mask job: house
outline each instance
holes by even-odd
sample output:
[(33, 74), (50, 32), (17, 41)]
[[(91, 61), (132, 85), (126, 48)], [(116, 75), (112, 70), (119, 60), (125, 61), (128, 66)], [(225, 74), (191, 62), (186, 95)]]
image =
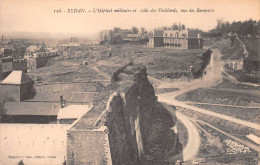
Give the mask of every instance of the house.
[(7, 97), (13, 101), (18, 102), (22, 101), (31, 97), (35, 94), (35, 92), (33, 86), (34, 82), (27, 74), (22, 71), (14, 70), (1, 82), (0, 83), (0, 94), (2, 94), (6, 97)]
[(202, 38), (200, 33), (196, 30), (184, 30), (181, 29), (177, 30), (154, 30), (153, 35), (149, 37), (149, 44), (148, 42), (149, 47), (163, 47), (177, 49), (202, 49), (203, 47), (203, 38)]

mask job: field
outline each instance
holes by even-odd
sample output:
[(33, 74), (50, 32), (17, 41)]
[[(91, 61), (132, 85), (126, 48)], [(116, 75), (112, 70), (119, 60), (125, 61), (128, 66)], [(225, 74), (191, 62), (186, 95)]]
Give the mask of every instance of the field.
[(179, 111), (192, 118), (196, 120), (200, 120), (210, 124), (223, 131), (229, 133), (229, 134), (240, 138), (241, 139), (248, 140), (249, 142), (249, 139), (247, 139), (246, 135), (251, 134), (251, 133), (257, 136), (260, 136), (260, 131), (254, 130), (256, 129), (251, 128), (229, 121), (212, 116), (204, 114), (187, 109), (183, 108), (177, 107), (177, 111)]
[(199, 88), (199, 89), (188, 92), (177, 97), (177, 99), (181, 100), (182, 101), (186, 101), (203, 103), (218, 104), (230, 105), (243, 106), (259, 106), (260, 102), (260, 96), (258, 92), (257, 91), (237, 90), (222, 89), (204, 88)]
[(202, 143), (199, 150), (198, 158), (197, 160), (206, 164), (209, 163), (223, 163), (228, 164), (232, 163), (247, 164), (255, 164), (257, 160), (258, 153), (246, 146), (242, 144), (236, 142), (232, 139), (212, 128), (204, 124), (200, 123), (198, 125), (200, 132)]
[(237, 118), (242, 120), (249, 121), (260, 124), (260, 107), (258, 108), (250, 108), (236, 107), (224, 106), (212, 105), (202, 104), (198, 104), (194, 103), (196, 104), (190, 104), (192, 105), (201, 108), (205, 109), (218, 113), (223, 114)]
[[(203, 63), (201, 56), (202, 49), (188, 50), (177, 50), (162, 48), (149, 48), (145, 45), (115, 45), (107, 46), (101, 45), (103, 46), (75, 48), (71, 48), (63, 51), (62, 56), (50, 59), (46, 66), (29, 72), (29, 76), (33, 78), (38, 83), (72, 82), (95, 80), (103, 80), (102, 74), (98, 73), (89, 66), (90, 65), (97, 67), (101, 71), (111, 76), (114, 71), (126, 64), (132, 59), (136, 64), (143, 63), (147, 68), (148, 75), (155, 77), (165, 77), (161, 75), (176, 73), (184, 73), (188, 72), (189, 66), (192, 65), (194, 70), (198, 70), (202, 67)], [(82, 65), (85, 60), (89, 64), (87, 65)]]
[[(134, 63), (143, 63), (147, 67), (148, 75), (159, 78), (162, 74), (173, 73), (177, 72), (180, 73), (187, 72), (190, 65), (194, 66), (193, 70), (199, 70), (201, 67), (203, 61), (201, 59), (200, 54), (203, 50), (176, 50), (164, 48), (150, 48), (141, 45), (137, 46), (122, 45), (120, 46), (113, 46), (111, 51), (113, 56), (109, 58), (104, 58), (98, 57), (102, 60), (99, 61), (101, 70), (103, 66), (103, 71), (108, 71), (109, 74), (114, 67), (113, 65), (119, 65), (127, 61), (130, 59), (134, 61)], [(112, 65), (104, 65), (107, 63)]]
[(260, 87), (258, 86), (253, 86), (244, 84), (236, 83), (233, 82), (229, 80), (225, 79), (223, 79), (223, 81), (215, 86), (211, 88), (219, 89), (223, 89), (227, 88), (232, 89), (249, 90), (260, 90)]

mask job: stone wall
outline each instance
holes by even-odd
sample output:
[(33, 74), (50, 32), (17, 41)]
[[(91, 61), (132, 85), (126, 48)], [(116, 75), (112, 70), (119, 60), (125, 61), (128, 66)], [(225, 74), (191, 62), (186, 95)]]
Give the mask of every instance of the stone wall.
[(70, 165), (104, 165), (111, 164), (110, 154), (109, 150), (108, 139), (108, 134), (102, 130), (69, 130), (67, 133), (67, 163)]
[[(172, 151), (177, 146), (180, 150), (180, 145), (176, 138), (175, 134), (170, 128), (174, 126), (175, 122), (167, 111), (160, 106), (155, 95), (153, 86), (150, 83), (147, 78), (146, 68), (142, 65), (136, 65), (132, 64), (125, 67), (116, 73), (118, 81), (112, 81), (112, 84), (105, 89), (100, 95), (99, 100), (94, 104), (93, 108), (89, 111), (77, 122), (76, 122), (68, 132), (68, 146), (67, 150), (68, 164), (97, 164), (132, 165), (138, 165), (145, 159), (164, 159), (167, 154), (165, 153)], [(168, 143), (170, 138), (176, 142), (173, 143)], [(158, 128), (163, 130), (164, 132), (158, 131)]]

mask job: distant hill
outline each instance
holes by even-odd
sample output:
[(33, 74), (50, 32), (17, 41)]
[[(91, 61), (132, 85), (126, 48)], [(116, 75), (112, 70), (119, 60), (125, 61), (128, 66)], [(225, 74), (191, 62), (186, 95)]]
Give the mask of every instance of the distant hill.
[(33, 39), (67, 39), (71, 37), (75, 37), (83, 39), (95, 40), (98, 39), (98, 33), (86, 33), (82, 34), (78, 33), (60, 33), (42, 32), (3, 32), (0, 34), (5, 36), (3, 37), (6, 39), (16, 38)]

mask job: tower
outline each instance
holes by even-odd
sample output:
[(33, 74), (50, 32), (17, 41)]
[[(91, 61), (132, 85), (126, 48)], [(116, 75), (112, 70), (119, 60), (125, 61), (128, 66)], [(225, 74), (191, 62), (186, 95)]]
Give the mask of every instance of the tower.
[(2, 43), (4, 40), (4, 36), (2, 34)]

